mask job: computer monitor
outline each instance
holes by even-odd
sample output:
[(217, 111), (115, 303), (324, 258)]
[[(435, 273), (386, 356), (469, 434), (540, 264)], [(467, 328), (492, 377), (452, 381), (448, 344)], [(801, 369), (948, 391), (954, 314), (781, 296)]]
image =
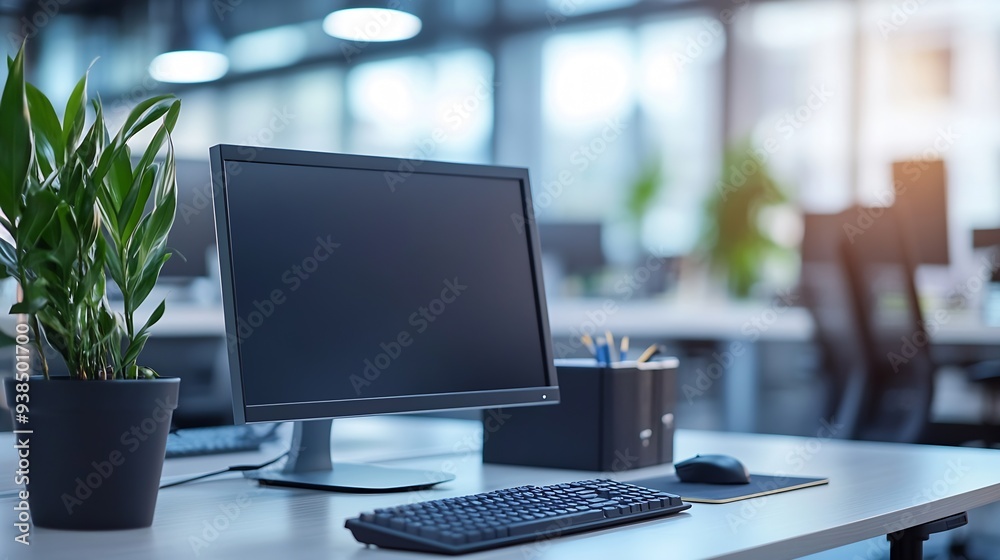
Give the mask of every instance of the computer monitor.
[(894, 187), (897, 194), (893, 204), (906, 237), (910, 240), (914, 251), (913, 257), (916, 264), (949, 264), (948, 200), (947, 191), (947, 176), (945, 163), (940, 160), (919, 160), (895, 162), (892, 166)]
[(253, 474), (261, 483), (325, 489), (375, 491), (423, 488), (453, 478), (448, 474), (330, 463), (330, 421), (337, 417), (450, 409), (546, 404), (559, 401), (527, 170), (521, 169), (222, 145), (210, 149), (225, 314), (236, 423), (297, 420), (290, 459), (281, 472)]
[(173, 253), (171, 258), (166, 262), (160, 276), (168, 281), (183, 282), (196, 278), (209, 276), (208, 258), (215, 258), (216, 251), (215, 246), (216, 241), (212, 203), (211, 169), (207, 160), (187, 159), (177, 159), (176, 164), (177, 198), (177, 207), (174, 224), (168, 236), (167, 247)]
[(543, 255), (549, 255), (557, 261), (563, 273), (567, 275), (585, 275), (597, 273), (607, 265), (602, 248), (602, 224), (598, 222), (541, 222), (537, 225)]

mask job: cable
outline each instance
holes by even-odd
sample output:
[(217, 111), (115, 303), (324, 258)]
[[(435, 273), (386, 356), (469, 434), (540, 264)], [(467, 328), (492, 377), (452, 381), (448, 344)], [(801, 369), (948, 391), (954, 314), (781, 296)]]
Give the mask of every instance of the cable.
[(258, 470), (267, 467), (290, 454), (287, 450), (286, 452), (271, 460), (258, 465), (241, 465), (231, 466), (227, 468), (202, 474), (189, 478), (161, 485), (159, 488), (163, 489), (223, 474), (230, 472), (238, 472)]

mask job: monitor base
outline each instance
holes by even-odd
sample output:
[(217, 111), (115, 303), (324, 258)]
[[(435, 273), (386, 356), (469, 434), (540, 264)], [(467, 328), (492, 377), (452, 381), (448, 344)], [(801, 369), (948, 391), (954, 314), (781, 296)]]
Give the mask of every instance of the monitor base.
[(400, 492), (427, 488), (443, 482), (453, 480), (455, 476), (445, 472), (405, 469), (376, 465), (332, 462), (331, 454), (332, 419), (295, 421), (288, 459), (282, 469), (249, 471), (244, 473), (246, 478), (257, 480), (261, 485), (295, 487), (331, 491), (362, 493)]
[(244, 473), (246, 477), (258, 481), (260, 485), (294, 487), (330, 491), (358, 493), (377, 493), (410, 491), (428, 488), (437, 484), (454, 480), (454, 475), (443, 472), (395, 468), (375, 465), (347, 463), (334, 463), (331, 470), (305, 472), (257, 471)]

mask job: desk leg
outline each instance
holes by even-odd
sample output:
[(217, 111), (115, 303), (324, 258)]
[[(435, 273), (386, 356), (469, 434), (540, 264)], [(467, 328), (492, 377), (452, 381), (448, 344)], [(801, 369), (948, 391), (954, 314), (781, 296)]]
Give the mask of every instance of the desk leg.
[[(713, 359), (719, 360), (723, 366), (731, 359), (725, 371), (724, 394), (726, 429), (730, 431), (752, 433), (756, 431), (758, 395), (759, 388), (757, 343), (742, 341), (720, 341)], [(736, 343), (742, 351), (739, 356), (735, 356), (732, 351)]]
[(890, 545), (890, 560), (922, 560), (923, 542), (927, 540), (931, 534), (950, 530), (968, 524), (967, 513), (963, 512), (941, 519), (913, 527), (887, 535)]

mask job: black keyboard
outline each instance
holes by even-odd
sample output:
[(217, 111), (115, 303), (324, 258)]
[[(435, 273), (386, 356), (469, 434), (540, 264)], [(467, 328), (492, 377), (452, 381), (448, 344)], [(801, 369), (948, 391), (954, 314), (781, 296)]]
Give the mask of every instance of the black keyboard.
[(252, 426), (222, 426), (186, 429), (168, 434), (166, 450), (166, 458), (186, 457), (258, 450), (263, 443), (273, 438), (273, 434), (269, 432), (261, 433)]
[(541, 487), (525, 486), (460, 497), (443, 499), (374, 510), (348, 520), (345, 525), (359, 542), (388, 548), (449, 554), (465, 553), (558, 536), (673, 514), (691, 508), (679, 496), (611, 480), (597, 479)]

